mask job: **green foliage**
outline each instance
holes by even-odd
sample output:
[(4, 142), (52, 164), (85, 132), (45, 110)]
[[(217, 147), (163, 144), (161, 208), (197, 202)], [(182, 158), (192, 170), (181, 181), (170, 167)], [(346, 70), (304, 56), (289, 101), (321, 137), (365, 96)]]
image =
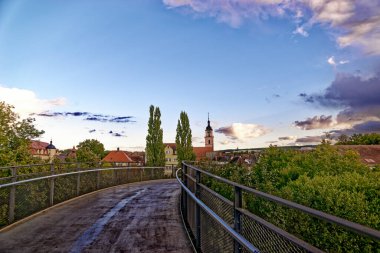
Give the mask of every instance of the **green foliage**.
[(146, 146), (147, 166), (165, 166), (165, 154), (163, 142), (163, 131), (161, 127), (161, 118), (160, 120), (161, 115), (159, 107), (155, 108), (152, 104), (150, 107), (150, 115), (148, 123), (148, 133), (146, 139)]
[(376, 133), (370, 133), (366, 134), (353, 134), (352, 136), (342, 135), (338, 138), (338, 143), (337, 141), (336, 145), (379, 145), (380, 143), (380, 134)]
[(82, 162), (97, 161), (101, 160), (104, 156), (105, 152), (104, 145), (100, 142), (94, 139), (88, 139), (79, 143), (77, 146), (77, 157), (78, 161)]
[[(361, 163), (359, 155), (352, 151), (338, 151), (336, 147), (324, 143), (318, 146), (315, 150), (304, 152), (271, 147), (263, 152), (257, 164), (250, 168), (233, 165), (226, 165), (221, 167), (211, 166), (206, 169), (212, 173), (228, 179), (295, 202), (358, 223), (380, 230), (380, 172), (378, 168), (371, 169)], [(380, 243), (363, 236), (358, 235), (339, 227), (320, 220), (300, 212), (249, 194), (244, 196), (243, 203), (246, 208), (253, 213), (323, 250), (330, 252), (376, 252), (380, 247)], [(207, 177), (203, 177), (203, 183), (230, 200), (234, 199), (234, 193), (232, 187)]]
[(183, 160), (184, 161), (191, 161), (195, 160), (196, 157), (193, 151), (192, 142), (192, 134), (189, 121), (188, 116), (186, 112), (182, 111), (180, 114), (180, 118), (178, 121), (176, 132), (176, 138), (177, 154), (178, 166), (180, 166)]
[(30, 140), (38, 137), (44, 133), (44, 131), (40, 131), (35, 128), (33, 124), (34, 119), (30, 118), (20, 120), (18, 115), (13, 111), (14, 107), (3, 102), (0, 102), (0, 166), (14, 165), (19, 164), (30, 164), (34, 163), (39, 160), (33, 158), (29, 151)]

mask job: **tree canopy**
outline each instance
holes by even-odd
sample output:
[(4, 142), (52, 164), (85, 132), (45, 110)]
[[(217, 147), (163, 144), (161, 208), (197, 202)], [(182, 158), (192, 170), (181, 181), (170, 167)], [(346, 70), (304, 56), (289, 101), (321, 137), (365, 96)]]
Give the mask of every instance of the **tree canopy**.
[(29, 151), (30, 140), (34, 138), (40, 137), (44, 132), (44, 131), (36, 129), (33, 124), (34, 120), (33, 118), (29, 118), (20, 120), (20, 118), (18, 114), (14, 112), (14, 107), (5, 103), (0, 101), (0, 166), (14, 165), (19, 164), (26, 164), (33, 163), (36, 159), (32, 157)]
[(190, 160), (194, 160), (195, 159), (195, 155), (193, 151), (192, 142), (192, 134), (189, 121), (188, 116), (186, 112), (182, 111), (180, 114), (180, 117), (178, 121), (176, 132), (177, 158), (179, 166), (181, 165), (182, 161)]
[(147, 166), (165, 166), (165, 154), (163, 142), (163, 130), (161, 127), (161, 118), (160, 120), (161, 115), (159, 107), (154, 107), (152, 104), (149, 111), (150, 113), (148, 124), (148, 133), (146, 137), (146, 148)]
[(85, 141), (81, 142), (77, 145), (77, 160), (81, 162), (87, 162), (98, 161), (102, 159), (104, 157), (105, 151), (104, 145), (100, 142), (94, 139), (86, 139)]
[(369, 133), (367, 134), (354, 134), (351, 136), (344, 135), (344, 134), (339, 136), (338, 141), (336, 144), (337, 145), (379, 145), (380, 143), (380, 134), (376, 133)]

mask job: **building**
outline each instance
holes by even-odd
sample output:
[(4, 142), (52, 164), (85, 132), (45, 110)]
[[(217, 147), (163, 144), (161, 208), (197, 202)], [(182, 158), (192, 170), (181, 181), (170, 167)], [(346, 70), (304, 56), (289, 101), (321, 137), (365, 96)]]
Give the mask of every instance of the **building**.
[(118, 147), (117, 150), (111, 151), (102, 159), (102, 162), (106, 162), (115, 164), (115, 166), (127, 166), (134, 162), (128, 155), (125, 151), (121, 151)]
[(177, 158), (177, 154), (176, 143), (164, 143), (165, 149), (164, 147), (165, 153), (165, 166), (168, 167), (177, 166), (178, 163)]
[(346, 151), (350, 150), (354, 151), (358, 153), (362, 162), (367, 165), (371, 167), (373, 167), (377, 165), (380, 165), (380, 145), (336, 145), (337, 149), (341, 151)]
[(52, 144), (52, 140), (51, 139), (50, 144), (45, 142), (40, 141), (32, 140), (29, 147), (30, 152), (34, 158), (35, 157), (36, 157), (46, 161), (46, 160), (50, 160), (48, 161), (51, 162), (53, 161), (55, 156), (59, 155), (59, 153), (55, 146)]
[[(210, 124), (210, 121), (208, 116), (208, 123), (205, 130), (205, 134), (204, 138), (205, 142), (205, 146), (203, 147), (193, 147), (193, 151), (196, 156), (196, 161), (202, 160), (213, 159), (214, 153), (214, 139), (213, 130)], [(165, 149), (165, 166), (169, 167), (178, 165), (177, 154), (177, 148), (175, 143), (164, 143)]]
[(205, 138), (204, 136), (205, 142), (205, 146), (203, 147), (193, 147), (193, 152), (195, 153), (197, 162), (198, 161), (201, 160), (213, 159), (214, 149), (214, 139), (213, 130), (210, 124), (210, 121), (208, 116), (208, 123), (205, 130)]

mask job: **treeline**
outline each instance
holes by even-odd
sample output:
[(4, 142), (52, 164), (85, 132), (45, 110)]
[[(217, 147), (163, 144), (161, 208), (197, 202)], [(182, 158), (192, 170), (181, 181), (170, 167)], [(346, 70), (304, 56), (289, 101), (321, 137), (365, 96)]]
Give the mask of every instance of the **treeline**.
[(366, 134), (354, 134), (350, 136), (344, 135), (340, 135), (336, 144), (337, 145), (380, 145), (380, 134), (376, 133), (370, 133)]
[[(318, 146), (315, 150), (306, 152), (282, 149), (275, 147), (271, 147), (264, 151), (257, 164), (250, 167), (234, 165), (216, 166), (207, 167), (212, 173), (239, 183), (295, 202), (358, 223), (380, 230), (380, 167), (370, 169), (360, 161), (358, 154), (353, 151), (340, 151), (333, 146), (326, 143)], [(329, 252), (378, 252), (380, 244), (363, 236), (359, 236), (338, 227), (316, 219), (307, 215), (256, 197), (245, 195), (244, 204), (251, 212), (261, 217), (319, 248)], [(233, 189), (225, 184), (208, 178), (204, 178), (206, 184), (219, 193), (232, 200), (234, 196)]]

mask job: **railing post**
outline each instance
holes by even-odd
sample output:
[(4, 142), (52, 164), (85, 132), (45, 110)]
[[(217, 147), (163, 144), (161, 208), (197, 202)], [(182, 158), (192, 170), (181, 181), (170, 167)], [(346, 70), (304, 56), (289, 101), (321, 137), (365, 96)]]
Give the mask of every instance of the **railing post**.
[[(183, 189), (182, 190), (183, 211), (183, 215), (185, 220), (187, 221), (187, 195), (185, 190)], [(187, 175), (186, 177), (187, 171), (187, 167), (183, 162), (182, 165), (182, 179), (183, 183), (187, 188)]]
[(117, 173), (116, 169), (112, 169), (112, 185), (117, 185), (117, 181), (116, 183), (117, 177)]
[(151, 180), (154, 179), (154, 168), (151, 168)]
[[(79, 172), (77, 175), (76, 193), (78, 197), (80, 194), (80, 187), (81, 175)], [(77, 171), (80, 171), (80, 163), (77, 163)]]
[[(14, 185), (10, 187), (9, 204), (9, 210), (8, 216), (9, 224), (13, 223), (14, 219), (15, 204), (16, 190), (16, 186)], [(17, 171), (16, 167), (13, 167), (11, 168), (12, 182), (16, 182), (17, 180), (16, 175), (17, 177)]]
[(141, 168), (140, 171), (140, 181), (143, 181), (143, 176), (144, 168)]
[(175, 178), (175, 171), (173, 163), (171, 166), (172, 168), (172, 173), (171, 177), (174, 178)]
[[(50, 181), (50, 187), (49, 185), (50, 190), (49, 201), (50, 206), (53, 206), (54, 204), (54, 178), (51, 178)], [(52, 163), (50, 163), (50, 169), (51, 175), (54, 175), (55, 174), (54, 169), (54, 164)]]
[[(196, 233), (196, 245), (195, 245), (198, 252), (200, 252), (201, 244), (201, 225), (200, 206), (197, 204), (196, 203), (195, 210), (195, 215)], [(199, 200), (200, 198), (200, 183), (201, 173), (198, 171), (196, 171), (196, 180), (195, 191), (195, 195)]]
[(99, 189), (100, 189), (100, 171), (96, 171), (97, 181), (96, 180), (97, 183), (96, 188)]
[[(234, 230), (239, 233), (241, 233), (241, 215), (239, 210), (236, 209), (242, 207), (242, 190), (240, 187), (236, 186), (234, 188)], [(242, 248), (240, 244), (235, 240), (234, 243), (234, 253), (240, 253), (242, 250)]]

